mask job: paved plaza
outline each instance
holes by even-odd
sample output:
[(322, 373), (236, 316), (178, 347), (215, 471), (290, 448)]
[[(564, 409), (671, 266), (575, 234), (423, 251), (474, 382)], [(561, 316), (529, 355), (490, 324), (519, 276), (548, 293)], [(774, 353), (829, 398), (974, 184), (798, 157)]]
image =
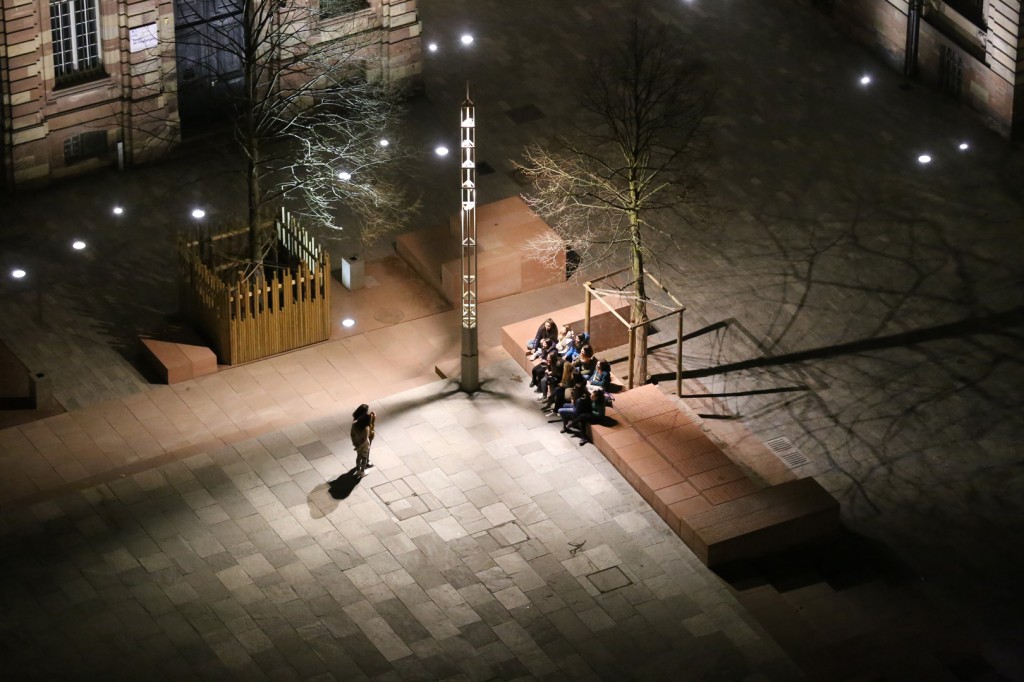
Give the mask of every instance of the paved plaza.
[(4, 623), (4, 666), (9, 679), (66, 677), (80, 670), (92, 679), (557, 679), (663, 679), (665, 669), (688, 670), (696, 680), (801, 679), (795, 665), (592, 446), (580, 447), (547, 422), (526, 389), (518, 366), (507, 360), (484, 373), (484, 390), (471, 398), (440, 381), (375, 402), (378, 425), (369, 475), (356, 481), (347, 424), (336, 417), (307, 422), (5, 515), (1, 597), (13, 622)]
[[(43, 372), (62, 415), (0, 430), (0, 620), (2, 663), (23, 678), (451, 679), (1024, 680), (1024, 596), (1017, 567), (1024, 565), (1024, 470), (1021, 466), (1024, 306), (1024, 154), (950, 99), (899, 77), (833, 29), (828, 19), (803, 0), (650, 0), (646, 5), (714, 68), (719, 84), (708, 224), (661, 223), (682, 249), (656, 242), (660, 278), (687, 304), (683, 405), (734, 453), (784, 436), (805, 460), (792, 473), (816, 478), (841, 502), (848, 539), (816, 555), (790, 556), (721, 576), (707, 572), (591, 446), (580, 447), (543, 420), (517, 370), (492, 340), (484, 348), (487, 390), (469, 399), (438, 379), (433, 366), (454, 354), (455, 315), (363, 311), (379, 322), (316, 347), (172, 387), (153, 386), (137, 356), (137, 336), (178, 326), (173, 239), (198, 204), (214, 222), (242, 211), (244, 199), (220, 138), (193, 141), (166, 163), (120, 173), (109, 171), (0, 199), (3, 233), (0, 267), (25, 266), (26, 282), (0, 281), (0, 340), (33, 372)], [(615, 38), (626, 3), (610, 0), (519, 3), (484, 0), (419, 0), (425, 38), (441, 48), (425, 57), (423, 95), (412, 101), (406, 144), (454, 146), (458, 105), (470, 80), (478, 110), (479, 157), (495, 171), (480, 177), (481, 204), (524, 192), (510, 165), (527, 141), (543, 139), (568, 120), (572, 103), (565, 81), (591, 47)], [(442, 224), (457, 204), (455, 162), (426, 156), (410, 169), (424, 195), (419, 227)], [(381, 418), (372, 474), (350, 491), (347, 415), (365, 400)], [(567, 304), (572, 290), (496, 303), (491, 320), (524, 319)], [(335, 262), (352, 244), (328, 240)], [(66, 248), (72, 237), (90, 242), (85, 253)], [(462, 30), (477, 37), (471, 49), (459, 46)]]

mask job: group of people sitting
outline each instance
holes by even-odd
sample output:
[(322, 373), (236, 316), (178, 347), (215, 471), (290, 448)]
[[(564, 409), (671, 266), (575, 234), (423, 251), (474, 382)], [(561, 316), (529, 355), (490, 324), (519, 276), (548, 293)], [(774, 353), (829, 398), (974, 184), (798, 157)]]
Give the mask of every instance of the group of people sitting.
[(539, 362), (532, 368), (531, 386), (541, 395), (539, 399), (546, 414), (557, 414), (563, 421), (562, 433), (577, 431), (582, 445), (588, 442), (586, 425), (603, 420), (609, 400), (608, 388), (611, 382), (610, 363), (595, 357), (586, 332), (575, 333), (569, 325), (563, 325), (560, 335), (555, 321), (549, 318), (540, 325), (535, 337), (528, 342), (526, 351), (529, 358)]

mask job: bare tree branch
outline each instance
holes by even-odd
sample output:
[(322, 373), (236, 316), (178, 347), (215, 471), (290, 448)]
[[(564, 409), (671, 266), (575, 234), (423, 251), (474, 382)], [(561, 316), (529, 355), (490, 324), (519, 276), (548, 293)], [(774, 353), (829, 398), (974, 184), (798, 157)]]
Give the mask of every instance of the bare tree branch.
[(551, 223), (554, 235), (536, 239), (526, 246), (529, 256), (553, 267), (559, 254), (571, 249), (580, 259), (580, 267), (589, 271), (603, 264), (619, 268), (625, 259), (631, 268), (634, 299), (631, 321), (643, 336), (638, 365), (630, 370), (642, 380), (646, 377), (646, 340), (647, 300), (644, 277), (645, 261), (657, 258), (647, 244), (651, 231), (678, 245), (676, 237), (652, 225), (650, 215), (668, 210), (684, 225), (700, 222), (708, 211), (704, 170), (709, 151), (708, 127), (714, 95), (709, 69), (683, 52), (676, 38), (643, 18), (640, 3), (634, 3), (629, 27), (619, 45), (601, 51), (589, 59), (576, 98), (582, 114), (571, 132), (556, 137), (548, 144), (529, 144), (516, 168), (532, 185), (524, 200)]

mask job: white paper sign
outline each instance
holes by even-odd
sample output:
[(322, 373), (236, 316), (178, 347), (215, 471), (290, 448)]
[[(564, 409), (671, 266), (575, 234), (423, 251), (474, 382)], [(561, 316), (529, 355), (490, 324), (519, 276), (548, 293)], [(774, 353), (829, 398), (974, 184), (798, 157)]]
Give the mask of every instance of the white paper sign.
[(130, 52), (134, 53), (157, 46), (158, 40), (157, 24), (155, 23), (130, 29)]

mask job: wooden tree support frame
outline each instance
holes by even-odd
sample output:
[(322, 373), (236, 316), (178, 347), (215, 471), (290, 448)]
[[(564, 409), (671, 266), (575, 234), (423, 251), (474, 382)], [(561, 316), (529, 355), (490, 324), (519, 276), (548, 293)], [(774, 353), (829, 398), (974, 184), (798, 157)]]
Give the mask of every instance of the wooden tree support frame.
[(233, 279), (229, 271), (247, 262), (222, 255), (234, 253), (248, 244), (248, 229), (239, 229), (203, 235), (181, 235), (178, 242), (180, 299), (182, 312), (204, 332), (215, 351), (221, 364), (233, 365), (257, 360), (329, 339), (331, 334), (330, 311), (330, 255), (320, 247), (289, 213), (282, 208), (272, 226), (275, 248), (286, 251), (297, 264), (293, 267), (277, 267), (267, 274), (257, 268), (249, 278), (238, 271)]
[[(595, 288), (595, 283), (603, 282), (630, 269), (624, 268), (584, 283), (585, 295), (584, 330), (589, 336), (592, 303), (595, 298), (602, 305), (628, 329), (629, 347), (628, 358), (629, 374), (627, 380), (627, 388), (632, 389), (637, 383), (633, 375), (634, 362), (636, 355), (636, 329), (641, 325), (632, 323), (621, 316), (604, 298), (604, 293)], [(671, 299), (677, 308), (654, 318), (649, 318), (644, 324), (648, 325), (671, 316), (677, 316), (676, 362), (676, 394), (681, 396), (682, 372), (682, 350), (684, 313), (686, 308), (673, 294), (652, 275), (645, 270), (644, 275), (655, 287)], [(617, 290), (616, 295), (622, 295)]]

